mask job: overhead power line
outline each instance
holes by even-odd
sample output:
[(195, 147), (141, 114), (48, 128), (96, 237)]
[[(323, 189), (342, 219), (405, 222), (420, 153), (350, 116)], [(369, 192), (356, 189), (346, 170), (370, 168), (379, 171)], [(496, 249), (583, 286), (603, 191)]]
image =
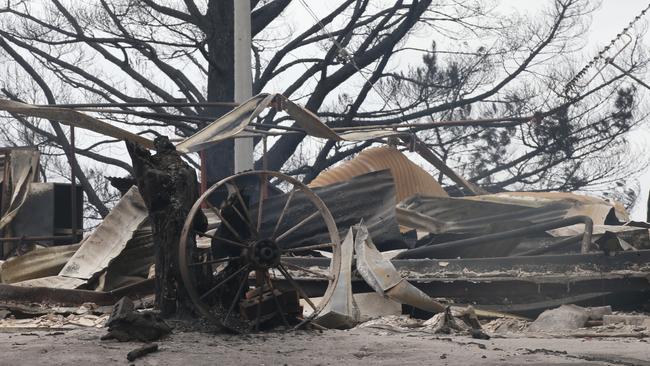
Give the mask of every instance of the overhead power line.
[(565, 87), (565, 93), (575, 91), (577, 81), (585, 76), (587, 72), (601, 60), (606, 60), (607, 54), (614, 45), (625, 36), (629, 36), (628, 32), (650, 9), (650, 2), (641, 12), (630, 21), (626, 27), (611, 40), (607, 46), (606, 46), (588, 63), (570, 80)]

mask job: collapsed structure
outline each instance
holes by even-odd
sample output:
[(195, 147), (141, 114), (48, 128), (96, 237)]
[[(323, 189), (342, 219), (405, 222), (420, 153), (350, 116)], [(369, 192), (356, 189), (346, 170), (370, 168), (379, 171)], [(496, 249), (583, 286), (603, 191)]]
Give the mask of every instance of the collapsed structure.
[[(179, 153), (196, 152), (224, 139), (245, 136), (267, 137), (252, 121), (269, 105), (286, 111), (305, 134), (340, 141), (376, 140), (386, 145), (365, 150), (354, 159), (321, 174), (308, 186), (284, 174), (264, 170), (236, 174), (208, 188), (190, 209), (178, 241), (178, 281), (191, 300), (197, 313), (230, 330), (241, 331), (282, 326), (292, 328), (310, 324), (332, 328), (350, 327), (370, 316), (403, 313), (419, 317), (441, 314), (436, 320), (449, 327), (451, 317), (462, 318), (472, 329), (479, 329), (478, 318), (531, 318), (564, 304), (588, 306), (607, 304), (615, 310), (646, 310), (650, 296), (650, 241), (647, 222), (631, 222), (624, 208), (615, 202), (571, 193), (508, 192), (489, 194), (456, 174), (408, 130), (369, 127), (343, 131), (332, 130), (314, 115), (279, 95), (259, 94), (175, 147)], [(137, 186), (129, 188), (101, 224), (78, 243), (75, 239), (64, 246), (50, 238), (31, 238), (43, 246), (7, 259), (0, 268), (0, 306), (14, 310), (35, 302), (76, 307), (87, 302), (110, 306), (124, 296), (140, 299), (155, 292), (152, 266), (157, 251), (149, 213)], [(21, 151), (4, 168), (1, 224), (5, 246), (29, 235), (46, 220), (25, 224), (20, 215), (29, 217), (41, 207), (32, 203), (38, 159), (33, 152), (21, 161)], [(94, 122), (81, 113), (54, 107), (38, 107), (3, 100), (0, 108), (16, 113), (60, 119), (62, 123), (93, 130), (149, 148), (154, 145), (142, 137)], [(460, 186), (465, 196), (452, 198), (438, 182), (399, 150), (400, 144), (410, 148)], [(373, 294), (382, 305), (378, 310), (358, 294)], [(76, 234), (79, 226), (72, 208), (70, 234)], [(195, 226), (196, 218), (207, 217), (207, 225)]]

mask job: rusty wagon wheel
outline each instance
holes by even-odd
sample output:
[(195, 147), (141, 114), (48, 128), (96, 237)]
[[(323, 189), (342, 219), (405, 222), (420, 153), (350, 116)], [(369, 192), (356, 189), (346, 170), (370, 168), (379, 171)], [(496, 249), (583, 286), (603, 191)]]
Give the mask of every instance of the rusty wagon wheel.
[[(179, 267), (185, 290), (199, 314), (230, 330), (259, 329), (260, 324), (271, 319), (288, 327), (298, 327), (314, 319), (330, 299), (337, 282), (340, 265), (340, 237), (333, 217), (321, 199), (305, 185), (293, 178), (277, 172), (265, 171), (250, 171), (231, 176), (213, 185), (195, 202), (185, 222), (179, 243)], [(310, 270), (285, 261), (286, 256), (299, 256), (307, 253), (330, 257), (330, 265), (326, 272)], [(295, 275), (328, 279), (328, 288), (316, 305), (295, 279)], [(208, 227), (205, 233), (196, 231), (194, 221), (200, 210), (219, 224)], [(304, 300), (309, 316), (303, 316), (300, 298)]]

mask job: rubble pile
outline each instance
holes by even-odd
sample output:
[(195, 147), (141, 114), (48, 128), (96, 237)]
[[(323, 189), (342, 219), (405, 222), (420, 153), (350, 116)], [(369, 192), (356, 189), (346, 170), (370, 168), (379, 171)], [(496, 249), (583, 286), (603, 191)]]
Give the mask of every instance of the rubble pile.
[[(107, 340), (152, 342), (172, 331), (157, 312), (135, 310), (154, 305), (153, 295), (169, 304), (179, 304), (231, 333), (310, 327), (318, 329), (372, 328), (384, 331), (463, 335), (479, 339), (522, 334), (548, 334), (556, 336), (647, 336), (650, 323), (646, 314), (650, 297), (650, 240), (648, 223), (631, 221), (624, 207), (613, 201), (571, 193), (505, 192), (490, 194), (459, 176), (416, 141), (411, 141), (412, 148), (455, 182), (454, 198), (431, 176), (394, 145), (368, 149), (343, 165), (322, 173), (309, 186), (278, 172), (250, 171), (231, 176), (207, 189), (194, 203), (178, 198), (186, 189), (164, 197), (178, 208), (173, 220), (166, 220), (164, 205), (154, 199), (167, 182), (161, 172), (154, 174), (145, 201), (138, 186), (128, 186), (141, 178), (118, 180), (123, 196), (102, 222), (82, 239), (61, 243), (52, 238), (30, 241), (31, 247), (18, 242), (11, 251), (4, 250), (4, 261), (0, 266), (0, 327), (108, 327)], [(277, 96), (259, 95), (176, 146), (166, 140), (166, 157), (181, 162), (179, 152), (195, 152), (243, 130)], [(19, 155), (13, 163), (24, 167), (14, 170), (25, 186), (2, 214), (1, 228), (8, 243), (21, 236), (18, 213), (27, 215), (33, 198), (27, 183), (34, 181), (35, 155)], [(378, 131), (338, 134), (296, 105), (282, 99), (301, 127), (314, 135), (338, 141), (378, 137)], [(164, 281), (155, 280), (162, 254), (169, 270)], [(139, 147), (150, 169), (161, 158)], [(157, 345), (148, 345), (132, 354), (133, 358), (157, 350)], [(193, 187), (195, 172), (188, 167), (186, 183)], [(380, 137), (405, 138), (393, 130)], [(167, 237), (160, 232), (162, 224), (170, 225)], [(167, 246), (163, 254), (158, 242), (164, 239)], [(114, 306), (110, 319), (105, 306)]]

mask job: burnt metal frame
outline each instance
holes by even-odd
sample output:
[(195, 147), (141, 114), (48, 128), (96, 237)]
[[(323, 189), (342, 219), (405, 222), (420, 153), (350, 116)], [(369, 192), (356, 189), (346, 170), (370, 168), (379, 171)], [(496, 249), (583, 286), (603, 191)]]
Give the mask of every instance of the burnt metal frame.
[[(76, 198), (76, 176), (75, 172), (76, 164), (75, 139), (75, 129), (73, 125), (70, 128), (70, 144), (72, 151), (70, 160), (68, 159), (70, 167), (70, 178), (71, 184), (70, 188), (71, 196), (71, 235), (35, 236), (7, 237), (0, 237), (0, 256), (4, 258), (4, 246), (5, 242), (29, 242), (63, 240), (70, 240), (75, 241), (78, 237), (76, 207), (77, 203)], [(38, 149), (34, 146), (27, 146), (23, 147), (4, 147), (0, 148), (0, 154), (4, 154), (5, 158), (5, 173), (2, 185), (2, 207), (0, 207), (0, 217), (3, 217), (8, 207), (8, 179), (7, 181), (9, 165), (7, 164), (10, 160), (11, 151), (21, 149)], [(39, 161), (38, 166), (41, 166)]]
[[(576, 303), (588, 305), (600, 304), (604, 301), (625, 305), (624, 295), (650, 302), (650, 278), (646, 269), (650, 266), (650, 249), (645, 250), (620, 252), (613, 256), (608, 256), (598, 253), (525, 256), (489, 258), (449, 259), (395, 259), (391, 262), (407, 280), (431, 297), (442, 297), (473, 303), (480, 309), (506, 311), (524, 315), (535, 316), (548, 307), (558, 306), (562, 303)], [(294, 277), (310, 296), (321, 296), (324, 286), (323, 282), (312, 277)], [(292, 263), (317, 270), (324, 267), (324, 259), (300, 257), (287, 259)], [(371, 288), (360, 278), (353, 278), (352, 285), (354, 293), (373, 292)], [(509, 300), (499, 304), (496, 298)]]

